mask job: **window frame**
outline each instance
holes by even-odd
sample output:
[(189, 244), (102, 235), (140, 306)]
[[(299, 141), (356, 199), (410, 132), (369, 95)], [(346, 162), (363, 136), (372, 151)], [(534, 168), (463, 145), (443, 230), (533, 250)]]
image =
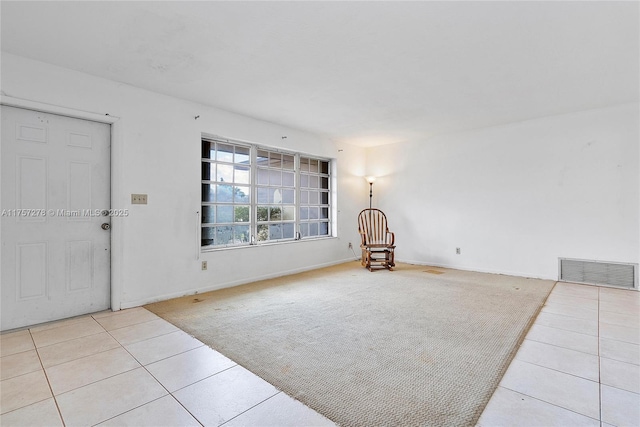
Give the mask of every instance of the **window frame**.
[[(306, 240), (322, 239), (335, 237), (333, 214), (335, 201), (333, 185), (333, 159), (245, 142), (202, 134), (201, 139), (201, 182), (202, 190), (199, 217), (199, 243), (201, 252), (244, 247), (276, 244)], [(215, 159), (205, 157), (205, 143), (232, 146), (234, 154), (238, 147), (249, 150), (249, 184), (233, 182), (229, 185), (248, 187), (250, 193), (248, 222), (232, 222), (228, 223), (204, 222), (211, 216), (204, 213), (213, 208), (217, 212), (219, 206), (247, 206), (247, 204), (205, 199), (204, 186), (209, 184), (224, 185), (210, 175), (211, 166), (209, 166), (209, 174), (205, 180), (205, 164), (214, 164), (217, 170), (219, 162), (224, 165), (247, 166), (243, 164), (223, 161)], [(327, 203), (322, 206), (317, 205), (320, 213), (325, 208), (326, 219), (301, 220), (301, 209), (310, 205), (301, 203), (301, 192), (311, 190), (307, 188), (301, 189), (301, 159), (309, 159), (318, 163), (318, 181), (326, 184), (326, 188), (316, 188), (317, 192), (326, 194)], [(216, 244), (217, 235), (217, 227), (230, 226), (234, 228), (249, 225), (248, 241), (236, 241), (232, 239), (230, 243)], [(301, 227), (312, 222), (317, 222), (320, 230), (320, 222), (326, 223), (326, 234), (319, 234), (311, 236), (301, 234)], [(258, 221), (258, 215), (264, 207), (280, 209), (280, 219), (275, 219), (268, 215), (266, 220)], [(260, 176), (265, 173), (270, 177), (272, 171), (280, 171), (281, 182), (265, 182)], [(282, 199), (277, 204), (274, 199), (276, 193), (271, 191), (281, 189), (280, 195), (290, 197), (293, 189), (293, 204)], [(204, 229), (214, 227), (212, 242), (205, 244)], [(281, 180), (284, 175), (289, 175), (293, 172), (293, 186), (287, 185)], [(293, 219), (283, 219), (283, 208), (293, 209)], [(282, 230), (279, 238), (272, 238), (271, 230), (276, 230), (279, 225)], [(269, 231), (267, 239), (263, 239), (259, 232), (266, 226)], [(259, 154), (269, 153), (267, 162), (259, 162)], [(280, 163), (270, 161), (272, 155), (281, 159)], [(293, 170), (285, 166), (285, 158), (288, 165), (293, 159)], [(320, 174), (321, 165), (326, 165), (326, 173)], [(289, 227), (290, 223), (293, 228), (293, 235)], [(265, 193), (269, 196), (265, 204)]]

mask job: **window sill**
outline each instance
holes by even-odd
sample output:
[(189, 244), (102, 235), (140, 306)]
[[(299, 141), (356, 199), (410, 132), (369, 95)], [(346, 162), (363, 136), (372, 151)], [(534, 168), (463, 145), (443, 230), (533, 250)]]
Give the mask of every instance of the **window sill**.
[(251, 244), (242, 245), (219, 247), (215, 247), (201, 248), (200, 253), (206, 253), (222, 251), (231, 250), (236, 250), (261, 247), (272, 246), (288, 245), (303, 242), (308, 242), (321, 241), (333, 239), (337, 239), (338, 237), (330, 236), (328, 237), (323, 237), (305, 238), (298, 240), (291, 240), (275, 242), (267, 242), (250, 245)]

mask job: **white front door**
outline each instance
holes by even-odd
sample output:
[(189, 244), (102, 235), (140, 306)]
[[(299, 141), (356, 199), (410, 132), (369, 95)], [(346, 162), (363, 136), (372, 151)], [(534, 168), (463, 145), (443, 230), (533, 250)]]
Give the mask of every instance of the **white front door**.
[(110, 125), (30, 110), (1, 106), (1, 159), (1, 283), (0, 287), (1, 307), (0, 329), (5, 330), (107, 309), (110, 305), (110, 236), (109, 225), (110, 189)]

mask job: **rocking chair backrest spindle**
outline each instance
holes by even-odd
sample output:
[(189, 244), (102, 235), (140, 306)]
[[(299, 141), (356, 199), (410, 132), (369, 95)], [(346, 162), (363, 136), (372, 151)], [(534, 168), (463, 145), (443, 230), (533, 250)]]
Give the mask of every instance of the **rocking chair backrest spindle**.
[(359, 225), (359, 230), (360, 232), (366, 240), (364, 243), (367, 245), (388, 244), (394, 244), (388, 240), (390, 236), (388, 233), (387, 219), (385, 214), (379, 209), (374, 208), (372, 209), (364, 209), (359, 215), (358, 221)]

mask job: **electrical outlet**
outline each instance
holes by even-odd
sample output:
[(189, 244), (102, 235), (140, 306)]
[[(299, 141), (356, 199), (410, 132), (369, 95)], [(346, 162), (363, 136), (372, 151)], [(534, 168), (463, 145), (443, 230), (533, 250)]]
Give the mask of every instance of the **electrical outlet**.
[(457, 255), (461, 254), (461, 250), (458, 246), (458, 248), (456, 248), (456, 254), (459, 254)]
[(202, 265), (201, 269), (203, 270), (207, 270), (207, 261), (202, 261)]
[(353, 247), (352, 243), (350, 241), (348, 244), (348, 249), (352, 249)]
[(146, 205), (147, 203), (147, 194), (131, 194), (131, 204), (142, 204)]

